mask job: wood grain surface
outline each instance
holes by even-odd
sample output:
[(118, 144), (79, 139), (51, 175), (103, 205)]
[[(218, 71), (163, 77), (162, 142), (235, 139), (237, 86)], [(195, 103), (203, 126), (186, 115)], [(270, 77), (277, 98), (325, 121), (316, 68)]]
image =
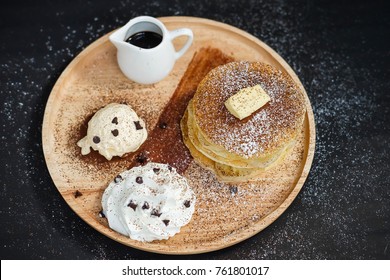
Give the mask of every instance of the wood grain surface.
[[(300, 81), (288, 64), (274, 51), (258, 39), (241, 30), (225, 24), (205, 19), (188, 17), (167, 17), (161, 19), (169, 30), (185, 27), (191, 28), (194, 33), (194, 42), (186, 54), (177, 61), (173, 70), (167, 78), (157, 84), (146, 86), (131, 82), (120, 72), (116, 60), (116, 49), (108, 40), (108, 34), (94, 42), (78, 55), (63, 72), (53, 88), (47, 103), (42, 128), (42, 138), (44, 154), (49, 171), (56, 187), (67, 203), (81, 218), (98, 231), (123, 244), (146, 251), (169, 254), (194, 254), (217, 250), (236, 244), (258, 233), (278, 218), (288, 207), (300, 191), (309, 173), (313, 158), (315, 146), (315, 124), (310, 102)], [(211, 172), (204, 170), (192, 161), (183, 175), (187, 178), (197, 196), (196, 210), (190, 223), (182, 228), (181, 232), (168, 240), (145, 243), (132, 240), (113, 231), (108, 227), (106, 219), (100, 216), (102, 194), (110, 181), (119, 173), (127, 169), (130, 162), (124, 158), (118, 158), (108, 161), (95, 152), (83, 157), (76, 144), (86, 131), (86, 122), (98, 109), (112, 102), (126, 102), (144, 119), (148, 128), (155, 127), (160, 115), (177, 87), (194, 54), (207, 47), (215, 48), (237, 60), (261, 61), (272, 65), (290, 75), (301, 88), (305, 95), (307, 110), (305, 121), (298, 143), (282, 163), (263, 174), (257, 181), (232, 185), (219, 183)], [(178, 37), (174, 42), (176, 49), (180, 47), (186, 39)]]

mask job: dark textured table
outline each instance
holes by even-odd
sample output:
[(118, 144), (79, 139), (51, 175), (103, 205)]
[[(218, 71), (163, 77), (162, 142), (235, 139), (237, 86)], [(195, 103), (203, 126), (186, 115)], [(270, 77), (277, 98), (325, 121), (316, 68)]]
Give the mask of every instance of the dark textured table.
[[(50, 1), (15, 1), (0, 3), (0, 123), (1, 139), (0, 170), (1, 174), (0, 211), (1, 259), (143, 259), (147, 258), (222, 259), (390, 259), (390, 10), (388, 1), (307, 1), (303, 0), (259, 1), (205, 0), (199, 1), (67, 1), (58, 5)], [(41, 126), (46, 102), (54, 84), (61, 73), (77, 54), (99, 37), (124, 24), (131, 18), (139, 15), (164, 16), (179, 15), (209, 18), (235, 26), (259, 38), (280, 54), (297, 73), (305, 87), (313, 106), (317, 131), (316, 152), (311, 172), (300, 194), (283, 215), (261, 233), (233, 247), (207, 254), (188, 256), (167, 256), (148, 253), (124, 246), (100, 234), (80, 219), (65, 202), (54, 185), (46, 167), (41, 145)]]

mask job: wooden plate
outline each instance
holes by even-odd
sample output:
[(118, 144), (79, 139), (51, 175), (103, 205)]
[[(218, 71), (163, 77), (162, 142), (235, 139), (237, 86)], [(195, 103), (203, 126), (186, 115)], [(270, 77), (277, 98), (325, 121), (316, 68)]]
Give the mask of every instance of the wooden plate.
[[(315, 146), (315, 127), (312, 109), (303, 86), (294, 72), (278, 54), (258, 39), (241, 30), (225, 24), (209, 20), (189, 17), (167, 17), (161, 19), (169, 30), (184, 27), (192, 28), (195, 38), (192, 46), (183, 57), (178, 60), (171, 74), (161, 82), (150, 86), (138, 85), (126, 79), (119, 70), (116, 61), (116, 50), (106, 35), (94, 42), (78, 55), (64, 71), (53, 88), (47, 103), (43, 121), (42, 136), (44, 154), (48, 168), (55, 185), (68, 204), (81, 218), (98, 231), (123, 244), (143, 250), (168, 254), (192, 254), (212, 251), (224, 248), (242, 241), (258, 233), (278, 218), (292, 202), (302, 187), (311, 167)], [(98, 156), (82, 157), (76, 144), (80, 137), (89, 117), (100, 108), (112, 102), (128, 102), (145, 121), (148, 127), (154, 127), (161, 112), (176, 88), (195, 52), (201, 48), (210, 47), (217, 48), (238, 60), (262, 61), (270, 64), (289, 74), (303, 90), (306, 100), (307, 112), (302, 133), (297, 144), (292, 152), (282, 163), (268, 171), (257, 182), (237, 185), (237, 192), (232, 192), (231, 185), (218, 183), (213, 174), (200, 168), (195, 162), (191, 162), (185, 174), (197, 196), (196, 210), (190, 223), (182, 228), (181, 232), (168, 240), (145, 243), (132, 240), (113, 231), (108, 227), (106, 219), (99, 216), (101, 208), (101, 196), (108, 183), (119, 173), (127, 169), (125, 161), (121, 159), (115, 159), (109, 162)], [(177, 48), (183, 41), (179, 38), (174, 41)]]

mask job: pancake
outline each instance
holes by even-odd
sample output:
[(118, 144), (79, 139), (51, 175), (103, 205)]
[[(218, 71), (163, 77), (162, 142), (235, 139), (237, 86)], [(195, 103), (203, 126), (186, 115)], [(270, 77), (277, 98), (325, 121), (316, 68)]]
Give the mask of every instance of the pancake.
[(240, 182), (249, 181), (255, 178), (263, 172), (267, 171), (270, 167), (280, 161), (285, 157), (292, 146), (288, 147), (283, 152), (278, 158), (276, 158), (272, 165), (263, 168), (239, 168), (227, 165), (214, 161), (198, 150), (194, 145), (190, 137), (189, 138), (189, 133), (191, 130), (188, 126), (188, 111), (186, 110), (181, 122), (183, 134), (182, 134), (184, 142), (193, 157), (200, 166), (206, 169), (213, 171), (221, 182), (240, 183)]
[[(305, 114), (305, 104), (304, 97), (299, 88), (288, 75), (265, 63), (240, 61), (226, 64), (210, 71), (199, 85), (193, 99), (189, 102), (185, 115), (182, 120), (181, 125), (184, 141), (196, 161), (201, 165), (214, 171), (221, 181), (230, 181), (235, 182), (251, 180), (281, 160), (295, 144), (295, 140), (302, 126)], [(245, 119), (240, 120), (233, 116), (226, 108), (223, 102), (243, 88), (252, 87), (258, 84), (265, 90), (271, 99), (268, 103)]]

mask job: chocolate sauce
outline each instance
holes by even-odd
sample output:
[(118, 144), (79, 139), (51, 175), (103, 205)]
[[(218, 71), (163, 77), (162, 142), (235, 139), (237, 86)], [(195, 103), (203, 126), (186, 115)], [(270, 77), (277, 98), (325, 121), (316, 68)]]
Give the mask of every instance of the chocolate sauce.
[(138, 32), (130, 36), (126, 41), (126, 42), (138, 47), (146, 49), (150, 49), (155, 47), (159, 45), (160, 44), (162, 40), (162, 36), (159, 34), (154, 32), (146, 31), (141, 31), (143, 32)]

